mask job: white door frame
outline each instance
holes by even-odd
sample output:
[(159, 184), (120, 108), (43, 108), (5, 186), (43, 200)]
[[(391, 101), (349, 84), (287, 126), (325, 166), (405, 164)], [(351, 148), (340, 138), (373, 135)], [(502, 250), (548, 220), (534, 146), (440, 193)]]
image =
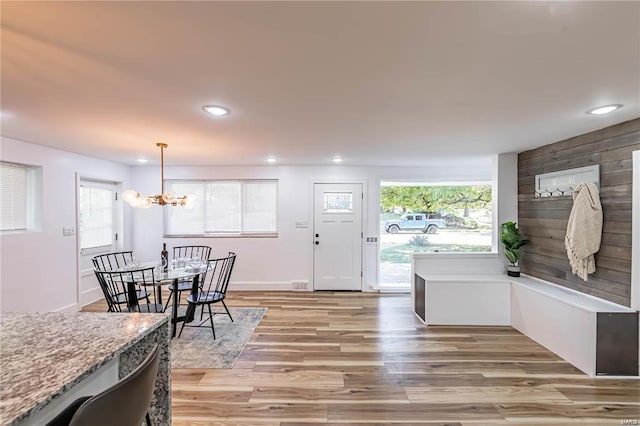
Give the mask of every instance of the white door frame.
[(311, 267), (309, 273), (309, 283), (311, 283), (311, 288), (314, 288), (314, 280), (315, 262), (313, 236), (315, 215), (314, 206), (315, 184), (361, 184), (363, 193), (362, 206), (362, 227), (363, 237), (361, 240), (361, 260), (362, 264), (361, 291), (365, 293), (367, 286), (364, 284), (367, 282), (369, 265), (366, 265), (364, 261), (365, 259), (364, 253), (365, 247), (364, 243), (365, 239), (363, 235), (367, 235), (368, 228), (368, 214), (369, 210), (368, 201), (368, 179), (364, 178), (313, 178), (309, 179), (308, 216), (308, 238), (310, 262)]
[[(631, 294), (630, 307), (636, 310), (640, 310), (640, 150), (632, 151), (632, 159), (633, 159), (632, 174), (633, 178), (632, 183), (632, 254), (631, 287)], [(638, 352), (640, 358), (640, 346)]]
[(640, 310), (640, 150), (632, 151), (633, 165), (632, 206), (632, 258), (631, 293), (631, 308)]

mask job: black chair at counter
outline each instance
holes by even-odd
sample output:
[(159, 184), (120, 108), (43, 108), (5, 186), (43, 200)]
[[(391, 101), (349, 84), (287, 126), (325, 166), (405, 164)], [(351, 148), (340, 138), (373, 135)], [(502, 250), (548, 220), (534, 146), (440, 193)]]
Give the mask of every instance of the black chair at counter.
[(110, 388), (95, 396), (82, 397), (75, 401), (45, 426), (101, 426), (124, 425), (139, 426), (145, 420), (147, 426), (151, 426), (149, 411), (154, 391), (159, 365), (159, 350), (157, 345), (140, 365), (128, 375)]

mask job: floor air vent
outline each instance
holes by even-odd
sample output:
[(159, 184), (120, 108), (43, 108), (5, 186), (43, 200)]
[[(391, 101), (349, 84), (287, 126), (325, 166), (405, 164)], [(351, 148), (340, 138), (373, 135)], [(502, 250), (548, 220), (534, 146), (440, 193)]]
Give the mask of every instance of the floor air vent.
[(292, 290), (295, 291), (310, 291), (309, 281), (292, 281)]

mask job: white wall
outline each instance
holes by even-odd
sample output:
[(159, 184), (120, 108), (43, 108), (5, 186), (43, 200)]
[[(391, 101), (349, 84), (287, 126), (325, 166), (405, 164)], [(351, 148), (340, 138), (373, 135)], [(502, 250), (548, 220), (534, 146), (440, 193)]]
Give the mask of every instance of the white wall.
[[(369, 236), (379, 237), (379, 186), (381, 180), (396, 180), (438, 182), (489, 181), (491, 177), (491, 163), (488, 159), (472, 163), (460, 163), (440, 164), (436, 167), (415, 168), (397, 167), (300, 166), (216, 167), (166, 167), (165, 174), (166, 179), (279, 179), (279, 199), (278, 238), (163, 238), (163, 217), (161, 208), (154, 207), (133, 212), (133, 230), (134, 249), (138, 258), (153, 259), (159, 258), (163, 240), (169, 247), (187, 244), (201, 244), (213, 246), (213, 256), (223, 255), (230, 250), (239, 254), (232, 278), (234, 289), (291, 289), (291, 281), (303, 280), (312, 283), (312, 233), (313, 221), (311, 195), (313, 181), (325, 181), (332, 182), (361, 180), (365, 182), (366, 202), (363, 221), (365, 239)], [(158, 193), (160, 189), (160, 175), (158, 167), (133, 167), (132, 178), (134, 188), (143, 193)], [(377, 289), (378, 261), (378, 243), (365, 243), (363, 254), (364, 280), (363, 290)], [(308, 221), (309, 228), (295, 228), (295, 221)]]
[[(509, 221), (518, 222), (518, 154), (508, 153), (506, 154), (498, 154), (493, 158), (492, 173), (493, 195), (492, 201), (493, 205), (493, 251), (502, 251), (499, 241), (500, 229), (501, 224)], [(505, 256), (500, 256), (501, 260), (505, 266), (509, 263)]]
[[(1, 142), (0, 160), (42, 166), (43, 178), (43, 231), (0, 235), (1, 270), (0, 275), (0, 311), (32, 311), (77, 310), (77, 263), (78, 245), (77, 236), (63, 237), (62, 227), (76, 228), (76, 173), (88, 177), (111, 181), (120, 181), (130, 187), (130, 167), (116, 163), (93, 158), (2, 137)], [(124, 241), (125, 248), (131, 241), (131, 211), (124, 210)]]

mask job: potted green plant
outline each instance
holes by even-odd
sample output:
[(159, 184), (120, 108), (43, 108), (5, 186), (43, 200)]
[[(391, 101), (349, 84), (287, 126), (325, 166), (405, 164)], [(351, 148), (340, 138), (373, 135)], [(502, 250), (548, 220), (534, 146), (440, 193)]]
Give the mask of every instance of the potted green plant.
[(520, 275), (520, 269), (518, 263), (520, 256), (519, 249), (530, 241), (522, 238), (515, 222), (506, 222), (501, 225), (501, 231), (500, 240), (504, 247), (504, 253), (506, 257), (511, 264), (506, 267), (508, 276), (519, 277)]

